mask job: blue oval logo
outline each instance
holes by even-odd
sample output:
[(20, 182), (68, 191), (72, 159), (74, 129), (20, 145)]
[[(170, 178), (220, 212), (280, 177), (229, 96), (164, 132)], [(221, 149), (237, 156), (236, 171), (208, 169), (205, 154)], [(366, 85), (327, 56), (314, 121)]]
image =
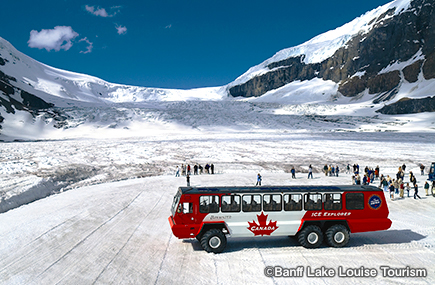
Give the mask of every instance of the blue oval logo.
[(372, 195), (369, 199), (368, 203), (370, 208), (374, 209), (375, 210), (379, 209), (380, 205), (381, 207), (382, 202), (381, 198), (377, 195)]

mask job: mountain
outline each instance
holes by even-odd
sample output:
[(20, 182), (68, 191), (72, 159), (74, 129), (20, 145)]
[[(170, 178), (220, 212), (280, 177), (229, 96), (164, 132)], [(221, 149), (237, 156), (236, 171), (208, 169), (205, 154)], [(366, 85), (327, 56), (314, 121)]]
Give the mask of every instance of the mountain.
[[(42, 130), (74, 128), (90, 121), (105, 120), (104, 127), (118, 127), (129, 128), (122, 121), (139, 119), (148, 121), (170, 120), (195, 128), (201, 120), (181, 118), (177, 113), (195, 108), (205, 117), (214, 114), (215, 118), (206, 123), (208, 127), (218, 120), (220, 126), (233, 125), (235, 118), (244, 129), (248, 119), (258, 121), (255, 115), (260, 103), (277, 105), (264, 105), (269, 113), (279, 114), (283, 113), (310, 116), (334, 115), (371, 116), (378, 119), (376, 112), (383, 114), (409, 114), (435, 111), (435, 17), (434, 12), (435, 0), (396, 0), (371, 11), (336, 29), (320, 35), (298, 46), (282, 50), (260, 64), (251, 68), (237, 79), (225, 86), (184, 90), (151, 88), (114, 84), (95, 77), (54, 68), (38, 62), (16, 50), (9, 42), (0, 37), (0, 141), (6, 136), (24, 139), (35, 139)], [(212, 105), (191, 103), (190, 107), (182, 104), (162, 106), (162, 102), (193, 102), (191, 100), (229, 102), (226, 106), (217, 104)], [(148, 104), (145, 110), (124, 111), (125, 104)], [(232, 116), (231, 112), (241, 113), (254, 112), (250, 116)], [(217, 110), (208, 110), (216, 107), (227, 115), (223, 118), (218, 117)], [(233, 104), (234, 101), (245, 102), (250, 105)], [(330, 123), (337, 119), (324, 119)], [(171, 114), (162, 112), (165, 107)], [(182, 108), (177, 112), (176, 107)]]
[[(234, 97), (277, 97), (276, 101), (286, 97), (289, 102), (300, 92), (300, 88), (318, 88), (319, 84), (325, 85), (316, 99), (322, 101), (344, 98), (351, 100), (368, 100), (375, 104), (405, 102), (410, 108), (402, 107), (400, 112), (391, 107), (381, 108), (378, 112), (391, 114), (404, 113), (416, 113), (422, 111), (435, 111), (435, 98), (430, 96), (434, 94), (435, 80), (435, 27), (434, 0), (397, 0), (369, 12), (343, 26), (320, 35), (301, 45), (280, 51), (275, 56), (252, 68), (229, 85), (229, 93)], [(425, 98), (425, 100), (412, 101), (416, 98)]]
[[(124, 85), (110, 83), (95, 77), (54, 68), (39, 62), (18, 51), (7, 41), (0, 37), (0, 140), (11, 140), (3, 137), (6, 135), (25, 140), (37, 138), (45, 127), (61, 129), (81, 124), (81, 121), (71, 125), (71, 120), (77, 120), (66, 113), (64, 108), (87, 108), (86, 112), (93, 112), (91, 108), (112, 106), (123, 103), (135, 103), (155, 101), (161, 102), (168, 101), (201, 100), (221, 100), (225, 93), (225, 88), (221, 87), (204, 88), (185, 90), (150, 88)], [(81, 112), (82, 117), (88, 115)]]

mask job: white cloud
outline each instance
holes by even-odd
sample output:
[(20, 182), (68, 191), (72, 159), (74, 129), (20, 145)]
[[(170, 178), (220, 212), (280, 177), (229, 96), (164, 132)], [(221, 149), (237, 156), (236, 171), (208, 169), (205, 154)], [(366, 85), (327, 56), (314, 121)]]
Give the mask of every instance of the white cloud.
[(88, 45), (86, 49), (86, 51), (80, 51), (80, 53), (86, 54), (92, 52), (93, 47), (93, 43), (88, 40), (86, 36), (85, 38), (79, 40), (79, 42), (83, 42), (83, 41), (87, 43)]
[(124, 26), (117, 26), (119, 25), (116, 26), (117, 32), (119, 35), (126, 34), (127, 30), (128, 29)]
[(85, 9), (90, 13), (96, 16), (103, 17), (112, 17), (116, 15), (119, 11), (120, 6), (115, 6), (110, 8), (110, 13), (107, 12), (105, 8), (102, 8), (93, 6), (85, 5)]
[(62, 49), (66, 51), (70, 49), (73, 45), (72, 40), (79, 35), (69, 26), (57, 26), (53, 29), (43, 29), (39, 32), (33, 29), (30, 33), (30, 37), (28, 41), (28, 46), (32, 48), (45, 49), (48, 51), (53, 50), (58, 51)]
[(172, 28), (172, 24), (170, 24), (166, 26), (165, 29), (169, 29)]

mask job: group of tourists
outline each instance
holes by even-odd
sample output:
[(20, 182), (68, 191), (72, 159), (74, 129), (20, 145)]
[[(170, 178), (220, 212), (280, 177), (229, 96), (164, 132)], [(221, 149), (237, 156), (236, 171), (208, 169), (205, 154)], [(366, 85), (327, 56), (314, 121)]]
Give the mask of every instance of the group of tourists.
[[(360, 176), (360, 167), (357, 163), (352, 165), (348, 164), (344, 167), (347, 174), (352, 173), (352, 184), (357, 185), (369, 185), (375, 183), (376, 180), (380, 181), (379, 184), (379, 188), (382, 188), (385, 192), (389, 192), (391, 199), (404, 198), (406, 191), (407, 197), (411, 197), (410, 192), (413, 188), (414, 192), (413, 196), (414, 199), (421, 198), (418, 193), (418, 187), (417, 180), (412, 171), (409, 171), (409, 182), (405, 182), (405, 177), (406, 165), (404, 164), (398, 168), (398, 171), (395, 178), (388, 175), (380, 175), (380, 170), (379, 166), (373, 167), (366, 166)], [(205, 173), (208, 174), (214, 174), (214, 164), (207, 164), (203, 168), (200, 164), (196, 164), (192, 167), (188, 164), (182, 164), (180, 168), (176, 167), (175, 177), (186, 176), (187, 186), (190, 186), (190, 175), (197, 175)], [(339, 176), (340, 168), (337, 164), (336, 166), (325, 164), (323, 170), (325, 176)], [(432, 186), (426, 181), (424, 185), (424, 189), (427, 197), (431, 195), (435, 197), (435, 181), (432, 182)], [(308, 179), (313, 178), (313, 169), (312, 165), (309, 165), (308, 172)], [(256, 182), (256, 186), (261, 186), (262, 176), (258, 172)], [(295, 166), (291, 168), (292, 179), (296, 179), (296, 173)], [(420, 164), (421, 175), (424, 175), (425, 166)]]
[(323, 168), (323, 169), (325, 176), (339, 176), (339, 173), (340, 169), (338, 165), (337, 165), (334, 167), (333, 165), (329, 165), (329, 167), (326, 163)]
[[(390, 196), (392, 200), (399, 198), (404, 198), (404, 194), (406, 190), (407, 197), (410, 197), (410, 190), (413, 189), (414, 193), (413, 195), (414, 199), (421, 199), (418, 193), (418, 187), (417, 180), (415, 176), (412, 171), (409, 171), (409, 182), (405, 182), (405, 175), (406, 165), (404, 164), (399, 167), (395, 178), (393, 178), (388, 175), (385, 178), (382, 174), (379, 187), (384, 189), (385, 192), (389, 192)], [(427, 197), (430, 195), (434, 196), (435, 181), (432, 182), (432, 186), (431, 188), (427, 180), (424, 185), (424, 189)], [(421, 175), (424, 175), (424, 166), (420, 168), (422, 172)], [(429, 193), (429, 188), (430, 190), (431, 193)]]
[(175, 177), (180, 177), (180, 170), (181, 172), (181, 176), (185, 176), (186, 178), (187, 185), (189, 188), (190, 184), (190, 176), (192, 175), (192, 171), (193, 169), (193, 175), (199, 175), (204, 173), (209, 174), (214, 174), (214, 165), (213, 163), (209, 164), (207, 163), (204, 168), (201, 164), (195, 164), (192, 169), (190, 164), (182, 164), (181, 167), (177, 166), (176, 165), (176, 170)]
[[(311, 163), (308, 168), (308, 179), (313, 179), (313, 172), (312, 174), (313, 169)], [(293, 165), (290, 171), (290, 172), (292, 175), (292, 179), (296, 179), (296, 171), (294, 166)], [(338, 177), (338, 174), (337, 175)]]
[[(374, 183), (375, 180), (379, 179), (380, 168), (377, 165), (374, 169), (371, 167), (366, 166), (364, 169), (364, 174), (361, 174), (363, 178), (361, 178), (358, 164), (354, 164), (353, 167), (352, 184), (361, 185), (369, 185), (370, 183)], [(348, 164), (347, 168), (350, 169), (350, 165)]]
[(193, 168), (188, 164), (182, 164), (180, 168), (178, 167), (180, 166), (176, 166), (176, 172), (175, 176), (180, 178), (180, 169), (181, 169), (181, 176), (183, 176), (192, 175), (192, 169), (193, 171), (193, 175), (198, 175), (203, 173), (210, 174), (214, 174), (214, 164), (209, 164), (207, 163), (204, 167), (199, 164), (194, 164)]

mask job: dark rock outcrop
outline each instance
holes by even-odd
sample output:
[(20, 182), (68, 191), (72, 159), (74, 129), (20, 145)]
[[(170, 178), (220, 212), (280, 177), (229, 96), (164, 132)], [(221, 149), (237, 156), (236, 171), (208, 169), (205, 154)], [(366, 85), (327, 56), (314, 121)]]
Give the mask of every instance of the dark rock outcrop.
[(420, 99), (416, 99), (404, 98), (392, 104), (384, 106), (384, 107), (376, 111), (383, 114), (393, 115), (400, 114), (408, 114), (426, 112), (435, 112), (435, 96), (431, 96), (433, 97), (428, 97)]
[[(4, 108), (6, 113), (10, 113), (15, 114), (16, 110), (25, 111), (29, 113), (34, 117), (44, 114), (46, 118), (53, 118), (56, 122), (55, 127), (65, 125), (66, 118), (59, 110), (53, 109), (55, 104), (47, 103), (42, 99), (19, 88), (13, 85), (16, 81), (15, 77), (8, 76), (0, 70), (0, 94), (4, 96), (0, 96), (0, 107)], [(4, 119), (1, 113), (1, 108), (0, 110), (0, 123), (3, 123)], [(0, 129), (2, 129), (1, 124)]]
[[(346, 45), (337, 50), (333, 56), (319, 63), (311, 64), (303, 63), (304, 55), (289, 58), (268, 65), (269, 72), (253, 78), (243, 84), (231, 87), (229, 91), (232, 97), (258, 97), (269, 91), (276, 89), (296, 80), (310, 80), (317, 77), (326, 80), (331, 80), (339, 84), (338, 91), (344, 96), (353, 97), (368, 89), (370, 94), (394, 93), (401, 84), (400, 70), (380, 73), (383, 69), (396, 62), (406, 62), (416, 55), (420, 50), (425, 57), (406, 67), (403, 71), (405, 79), (409, 82), (416, 82), (419, 74), (422, 71), (425, 79), (435, 78), (435, 0), (414, 0), (408, 10), (394, 17), (395, 10), (391, 9), (372, 21), (373, 27), (368, 33), (355, 35)], [(358, 72), (364, 75), (351, 77)]]
[(412, 64), (407, 66), (402, 70), (405, 78), (408, 82), (413, 83), (417, 81), (418, 79), (418, 75), (420, 74), (423, 61), (424, 60), (419, 60)]

